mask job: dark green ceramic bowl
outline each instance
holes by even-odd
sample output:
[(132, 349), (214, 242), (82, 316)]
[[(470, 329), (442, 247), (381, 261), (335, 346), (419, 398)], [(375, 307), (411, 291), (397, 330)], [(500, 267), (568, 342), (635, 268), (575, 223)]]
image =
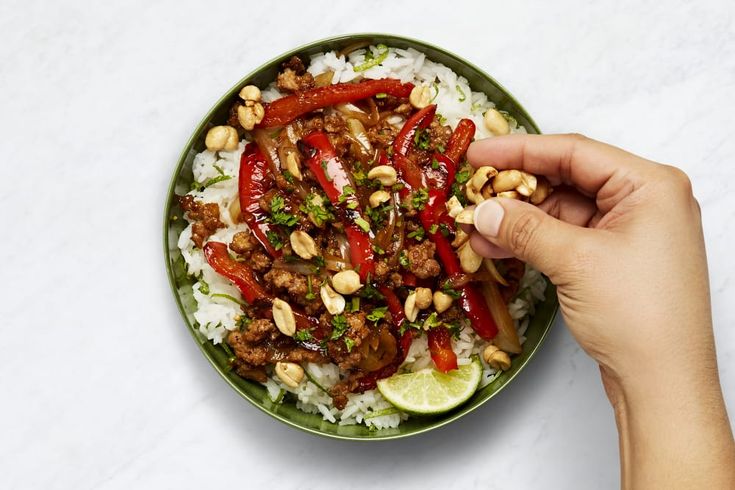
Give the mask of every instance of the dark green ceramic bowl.
[(223, 378), (244, 398), (267, 414), (292, 426), (312, 433), (340, 439), (365, 440), (380, 440), (411, 436), (448, 424), (482, 405), (508, 385), (530, 360), (543, 341), (553, 321), (558, 306), (554, 287), (549, 285), (546, 292), (546, 301), (539, 305), (528, 329), (523, 353), (513, 359), (511, 368), (492, 383), (476, 392), (468, 402), (453, 411), (435, 417), (412, 417), (397, 428), (377, 431), (368, 430), (365, 426), (341, 426), (324, 421), (320, 416), (300, 412), (293, 403), (276, 404), (271, 402), (263, 386), (241, 378), (227, 369), (227, 356), (221, 347), (216, 347), (205, 339), (195, 327), (194, 313), (196, 305), (192, 295), (193, 280), (187, 277), (183, 260), (177, 247), (177, 238), (185, 224), (174, 195), (188, 192), (192, 177), (191, 164), (196, 153), (203, 151), (206, 132), (211, 126), (224, 124), (230, 106), (243, 86), (250, 84), (264, 87), (275, 79), (279, 65), (293, 55), (307, 56), (329, 50), (338, 50), (356, 42), (365, 41), (403, 48), (412, 47), (426, 54), (429, 59), (442, 63), (467, 79), (474, 91), (484, 92), (502, 110), (506, 110), (530, 133), (539, 133), (537, 126), (519, 103), (494, 79), (472, 64), (453, 54), (424, 42), (388, 34), (355, 34), (335, 37), (314, 42), (283, 54), (254, 70), (233, 86), (204, 117), (185, 146), (174, 170), (165, 205), (164, 240), (166, 266), (173, 293), (189, 331), (206, 357)]

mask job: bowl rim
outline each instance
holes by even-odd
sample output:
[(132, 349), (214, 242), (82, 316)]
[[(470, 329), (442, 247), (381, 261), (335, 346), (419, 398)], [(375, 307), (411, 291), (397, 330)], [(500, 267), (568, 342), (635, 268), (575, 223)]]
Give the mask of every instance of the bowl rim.
[(443, 48), (424, 41), (396, 34), (371, 32), (361, 32), (336, 35), (316, 40), (299, 46), (280, 54), (261, 64), (239, 80), (216, 101), (201, 119), (183, 147), (169, 182), (163, 216), (163, 250), (169, 285), (180, 313), (191, 335), (201, 352), (210, 364), (232, 389), (256, 408), (267, 415), (301, 431), (331, 439), (358, 441), (383, 441), (401, 439), (422, 434), (445, 426), (474, 411), (504, 390), (522, 371), (545, 341), (558, 313), (558, 300), (554, 301), (548, 321), (534, 347), (528, 351), (528, 355), (510, 376), (504, 384), (473, 406), (462, 409), (462, 406), (445, 418), (437, 419), (426, 426), (407, 433), (400, 432), (381, 436), (379, 431), (368, 437), (329, 433), (313, 428), (304, 426), (279, 413), (272, 412), (236, 385), (199, 340), (194, 327), (189, 320), (177, 288), (175, 275), (171, 262), (169, 235), (170, 216), (177, 179), (191, 149), (212, 117), (226, 100), (230, 99), (239, 88), (266, 67), (280, 60), (329, 43), (337, 43), (366, 38), (373, 38), (395, 40), (413, 45), (418, 49), (427, 48), (438, 51), (473, 70), (494, 85), (516, 106), (521, 109), (528, 123), (538, 134), (542, 133), (533, 119), (513, 95), (493, 77), (473, 63)]

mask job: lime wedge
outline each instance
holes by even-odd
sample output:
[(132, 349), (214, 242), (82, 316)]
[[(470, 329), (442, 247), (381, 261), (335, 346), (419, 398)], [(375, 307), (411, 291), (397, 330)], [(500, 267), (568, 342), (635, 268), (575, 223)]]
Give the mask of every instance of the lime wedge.
[(472, 362), (448, 373), (443, 373), (434, 369), (425, 369), (413, 373), (397, 374), (385, 379), (378, 381), (377, 385), (380, 392), (388, 401), (401, 410), (409, 413), (425, 415), (439, 414), (450, 410), (458, 406), (467, 400), (475, 393), (481, 379), (482, 371), (481, 363), (477, 357), (473, 357)]

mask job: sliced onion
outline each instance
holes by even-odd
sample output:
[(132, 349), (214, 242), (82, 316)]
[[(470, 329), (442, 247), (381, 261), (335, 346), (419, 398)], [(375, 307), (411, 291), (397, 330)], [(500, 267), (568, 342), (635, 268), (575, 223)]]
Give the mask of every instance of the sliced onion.
[(496, 283), (491, 281), (483, 282), (482, 290), (489, 309), (494, 320), (498, 327), (498, 333), (492, 341), (496, 346), (504, 351), (517, 354), (521, 352), (522, 348), (512, 319), (507, 306), (502, 297)]
[(361, 121), (357, 119), (353, 118), (347, 118), (347, 124), (351, 135), (361, 144), (364, 149), (366, 154), (372, 151), (372, 146), (367, 136), (365, 128)]
[(508, 283), (498, 271), (495, 265), (493, 260), (489, 258), (485, 258), (483, 261), (483, 264), (486, 270), (494, 281), (503, 285), (504, 286), (508, 286)]
[(324, 255), (325, 265), (325, 269), (336, 272), (352, 268), (350, 261), (345, 260), (342, 258), (330, 255)]
[(315, 270), (312, 264), (308, 262), (302, 260), (290, 261), (285, 261), (282, 259), (276, 259), (273, 263), (273, 268), (283, 270), (294, 273), (305, 275), (311, 275), (315, 274)]

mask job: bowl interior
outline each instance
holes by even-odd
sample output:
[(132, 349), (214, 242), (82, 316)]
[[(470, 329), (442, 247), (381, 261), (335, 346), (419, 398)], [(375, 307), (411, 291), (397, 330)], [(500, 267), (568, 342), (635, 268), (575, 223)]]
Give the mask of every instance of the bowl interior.
[(264, 87), (275, 79), (279, 65), (295, 54), (303, 57), (334, 49), (338, 50), (357, 42), (365, 41), (403, 48), (411, 47), (425, 53), (429, 59), (442, 63), (469, 81), (472, 90), (484, 92), (500, 109), (508, 111), (530, 133), (539, 133), (537, 126), (519, 103), (497, 82), (474, 65), (442, 49), (423, 42), (387, 34), (358, 34), (337, 37), (315, 42), (288, 52), (268, 62), (245, 77), (220, 99), (203, 119), (184, 148), (173, 174), (166, 202), (164, 222), (164, 248), (167, 269), (173, 293), (190, 332), (211, 364), (238, 393), (264, 412), (294, 427), (314, 433), (337, 438), (368, 440), (397, 438), (419, 433), (444, 425), (473, 410), (504, 388), (522, 369), (542, 342), (555, 316), (557, 303), (554, 287), (549, 283), (546, 292), (546, 300), (539, 304), (527, 330), (523, 353), (513, 358), (512, 367), (487, 386), (477, 391), (467, 403), (448, 413), (434, 417), (412, 417), (397, 428), (377, 431), (361, 426), (342, 426), (324, 421), (319, 415), (307, 414), (297, 409), (293, 403), (276, 404), (271, 401), (262, 385), (241, 378), (227, 369), (227, 355), (221, 347), (215, 346), (197, 331), (193, 314), (197, 308), (192, 293), (193, 279), (187, 276), (184, 261), (177, 247), (178, 236), (186, 224), (175, 197), (187, 192), (193, 179), (191, 167), (194, 156), (205, 148), (204, 138), (209, 127), (224, 123), (230, 106), (241, 88), (249, 83)]

